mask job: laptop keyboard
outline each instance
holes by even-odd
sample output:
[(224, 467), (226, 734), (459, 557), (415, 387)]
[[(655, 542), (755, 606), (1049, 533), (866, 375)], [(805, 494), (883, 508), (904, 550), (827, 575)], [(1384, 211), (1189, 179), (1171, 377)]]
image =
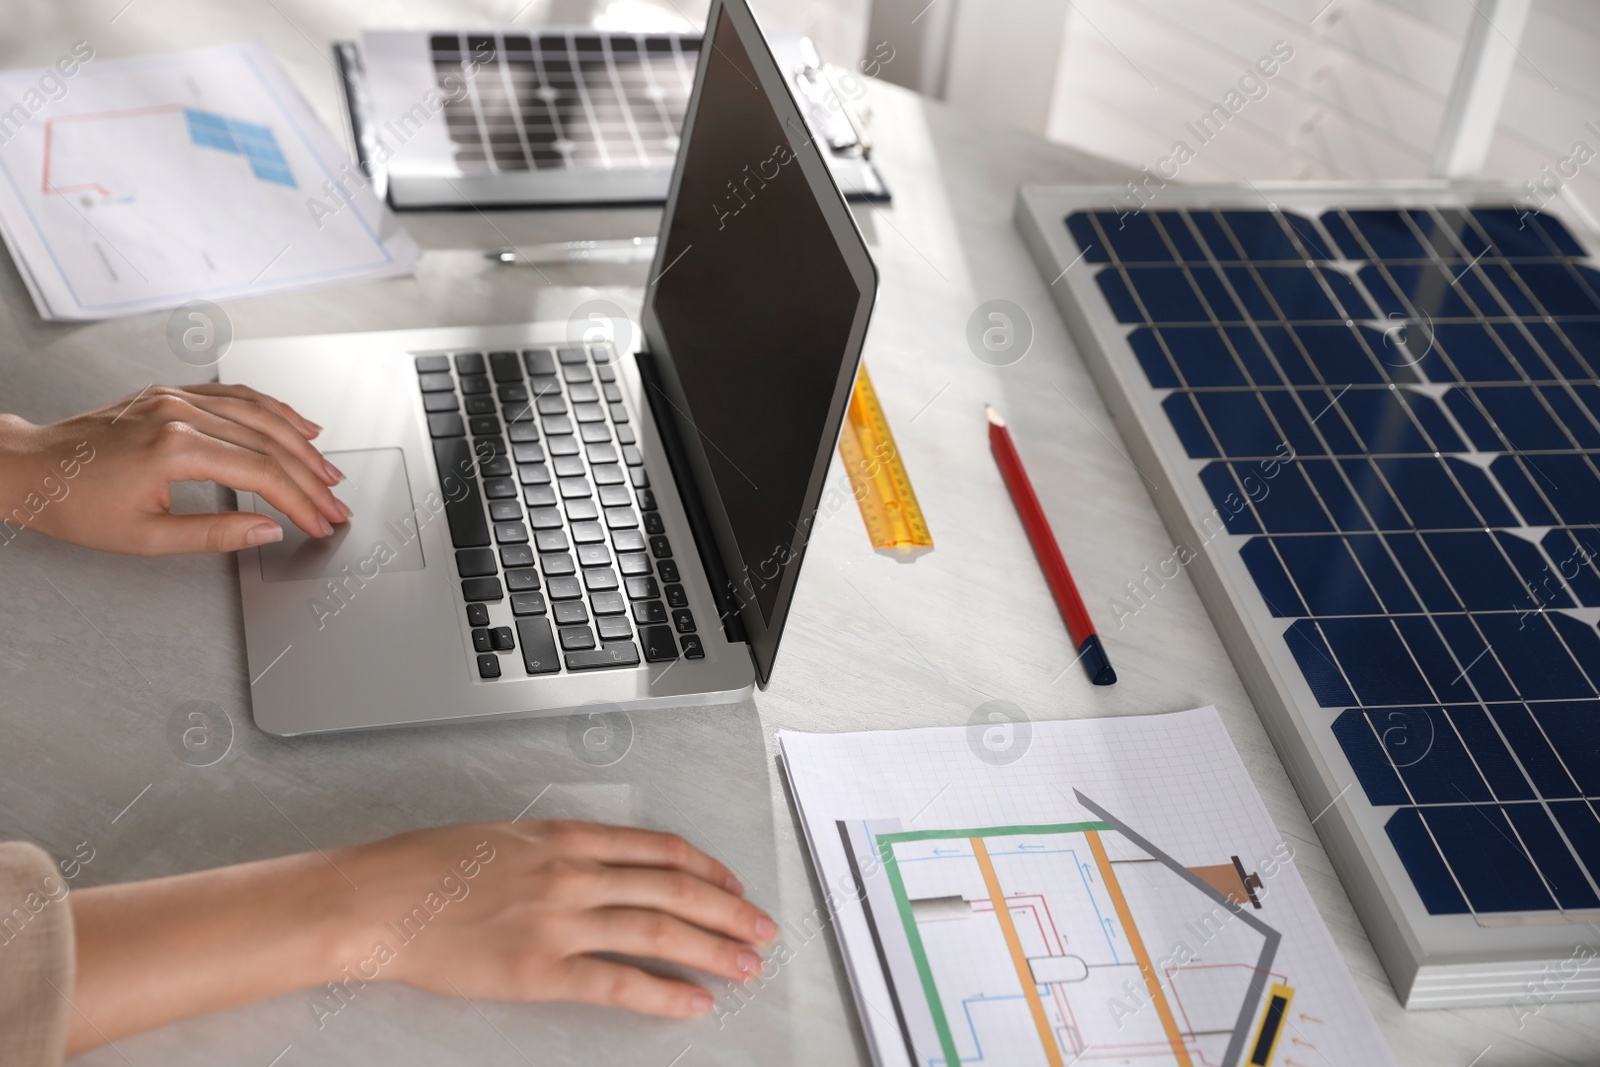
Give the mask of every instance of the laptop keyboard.
[(622, 396), (611, 346), (593, 345), (416, 356), (415, 365), (445, 501), (445, 510), (479, 677), (485, 680), (637, 666), (641, 662), (704, 658), (704, 650)]

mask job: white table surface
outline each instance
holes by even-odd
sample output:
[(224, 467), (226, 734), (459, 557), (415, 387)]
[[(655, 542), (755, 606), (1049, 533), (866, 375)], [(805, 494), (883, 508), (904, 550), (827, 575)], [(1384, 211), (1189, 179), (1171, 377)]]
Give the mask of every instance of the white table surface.
[[(96, 850), (78, 885), (144, 878), (463, 820), (512, 817), (538, 797), (528, 816), (575, 815), (675, 830), (727, 861), (782, 923), (797, 924), (821, 903), (773, 757), (776, 729), (827, 731), (963, 724), (982, 701), (1004, 697), (1037, 719), (1148, 713), (1215, 704), (1400, 1064), (1594, 1063), (1600, 1056), (1600, 1007), (1550, 1006), (1519, 1029), (1510, 1009), (1403, 1012), (1192, 586), (1181, 576), (1120, 631), (1111, 627), (1110, 594), (1171, 553), (1171, 542), (1010, 221), (1017, 184), (1120, 181), (1120, 167), (972, 120), (888, 85), (871, 87), (879, 161), (896, 200), (857, 212), (883, 276), (866, 357), (938, 547), (911, 565), (873, 554), (853, 502), (818, 523), (770, 689), (739, 706), (633, 715), (634, 746), (618, 764), (596, 770), (574, 756), (561, 719), (282, 740), (251, 724), (234, 560), (198, 557), (146, 560), (95, 554), (27, 534), (0, 552), (0, 837), (33, 840), (61, 857), (85, 840)], [(797, 944), (792, 960), (759, 988), (737, 995), (717, 982), (722, 1022), (667, 1023), (582, 1007), (464, 1003), (374, 984), (319, 1030), (306, 993), (176, 1025), (79, 1056), (79, 1065), (296, 1064), (839, 1064), (865, 1061), (859, 1030), (832, 935)], [(636, 309), (644, 267), (580, 267), (537, 273), (487, 264), (480, 251), (505, 244), (654, 233), (656, 212), (635, 209), (406, 215), (404, 222), (425, 250), (414, 277), (229, 305), (239, 338), (556, 318), (597, 295)], [(441, 5), (406, 12), (386, 4), (142, 0), (112, 21), (126, 0), (68, 5), (32, 0), (10, 5), (0, 64), (45, 64), (86, 36), (102, 57), (262, 38), (331, 124), (339, 114), (325, 43), (373, 25), (452, 17)], [(0, 264), (0, 409), (45, 422), (161, 382), (200, 380), (166, 349), (164, 314), (85, 325), (40, 322), (9, 259)], [(1122, 680), (1097, 689), (1083, 675), (986, 446), (983, 402), (1004, 410)], [(997, 369), (974, 358), (963, 339), (969, 313), (987, 298), (1011, 299), (1031, 315), (1036, 341), (1020, 364)], [(220, 704), (236, 731), (228, 757), (206, 769), (183, 764), (165, 742), (169, 716), (192, 699)], [(188, 507), (217, 506), (217, 490), (180, 486)], [(1328, 1062), (1313, 1048), (1291, 1052), (1310, 1067)]]

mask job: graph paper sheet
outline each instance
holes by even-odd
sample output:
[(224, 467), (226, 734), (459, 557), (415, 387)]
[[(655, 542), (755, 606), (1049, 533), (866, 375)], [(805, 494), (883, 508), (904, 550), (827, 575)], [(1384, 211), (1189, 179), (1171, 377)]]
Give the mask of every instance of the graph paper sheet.
[(1293, 848), (1275, 830), (1214, 708), (1167, 715), (830, 735), (779, 732), (780, 751), (828, 904), (820, 922), (834, 923), (863, 1025), (878, 1064), (917, 1067), (1065, 1067), (1074, 1063), (1241, 1067), (1393, 1062), (1293, 863)]
[(0, 74), (0, 229), (42, 316), (51, 320), (91, 320), (174, 307), (195, 300), (220, 301), (410, 272), (417, 247), (351, 170), (341, 149), (264, 47), (252, 44), (117, 61), (92, 59), (64, 78), (55, 68)]

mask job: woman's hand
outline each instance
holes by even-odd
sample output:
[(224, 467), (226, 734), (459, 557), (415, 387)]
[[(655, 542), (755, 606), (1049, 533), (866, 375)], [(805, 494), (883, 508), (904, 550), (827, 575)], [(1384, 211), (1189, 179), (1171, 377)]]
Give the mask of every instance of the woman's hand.
[(446, 996), (521, 1001), (574, 1000), (681, 1019), (711, 1012), (713, 997), (691, 982), (665, 978), (597, 954), (666, 961), (739, 982), (762, 966), (752, 947), (773, 940), (778, 929), (768, 914), (742, 898), (743, 888), (724, 866), (675, 835), (582, 822), (527, 822), (458, 825), (414, 832), (364, 845), (300, 854), (152, 880), (73, 890), (65, 901), (72, 908), (78, 954), (68, 1055), (183, 1018), (232, 1008), (303, 989), (320, 1021), (343, 1007), (328, 982), (350, 994), (371, 981), (396, 981)]
[(309, 443), (321, 430), (285, 404), (243, 386), (205, 384), (185, 387), (153, 386), (136, 396), (43, 427), (10, 415), (0, 418), (0, 535), (24, 526), (85, 547), (149, 556), (188, 552), (226, 552), (282, 539), (283, 531), (273, 519), (254, 513), (172, 514), (170, 484), (179, 481), (209, 481), (259, 495), (312, 537), (325, 537), (349, 518), (350, 510), (329, 491), (344, 476)]
[(762, 961), (750, 947), (773, 940), (778, 927), (762, 910), (742, 899), (743, 888), (724, 866), (675, 835), (589, 823), (560, 821), (465, 825), (407, 834), (351, 850), (349, 861), (333, 857), (360, 889), (346, 896), (364, 917), (354, 923), (341, 975), (394, 980), (446, 996), (526, 1001), (563, 1000), (614, 1006), (659, 1016), (692, 1017), (711, 1011), (712, 997), (696, 985), (653, 975), (633, 966), (596, 958), (601, 953), (662, 960), (739, 982), (757, 972)]

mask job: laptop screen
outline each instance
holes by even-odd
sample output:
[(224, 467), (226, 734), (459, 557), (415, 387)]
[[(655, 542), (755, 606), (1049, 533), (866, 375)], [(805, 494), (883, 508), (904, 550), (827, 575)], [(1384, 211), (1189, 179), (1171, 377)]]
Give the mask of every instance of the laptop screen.
[[(764, 50), (754, 63), (726, 9), (717, 4), (708, 45), (702, 52), (703, 82), (680, 161), (677, 192), (669, 207), (652, 295), (653, 310), (681, 387), (680, 429), (697, 437), (741, 565), (727, 568), (740, 599), (758, 605), (762, 623), (771, 628), (787, 602), (780, 604), (782, 573), (809, 530), (827, 461), (818, 444), (831, 448), (839, 428), (841, 367), (853, 373), (871, 284), (863, 291), (860, 264), (866, 256), (836, 188), (824, 177), (822, 189), (802, 169), (801, 158), (821, 159), (807, 132), (791, 117), (787, 126), (756, 71), (775, 69)], [(840, 244), (855, 244), (855, 272)]]

